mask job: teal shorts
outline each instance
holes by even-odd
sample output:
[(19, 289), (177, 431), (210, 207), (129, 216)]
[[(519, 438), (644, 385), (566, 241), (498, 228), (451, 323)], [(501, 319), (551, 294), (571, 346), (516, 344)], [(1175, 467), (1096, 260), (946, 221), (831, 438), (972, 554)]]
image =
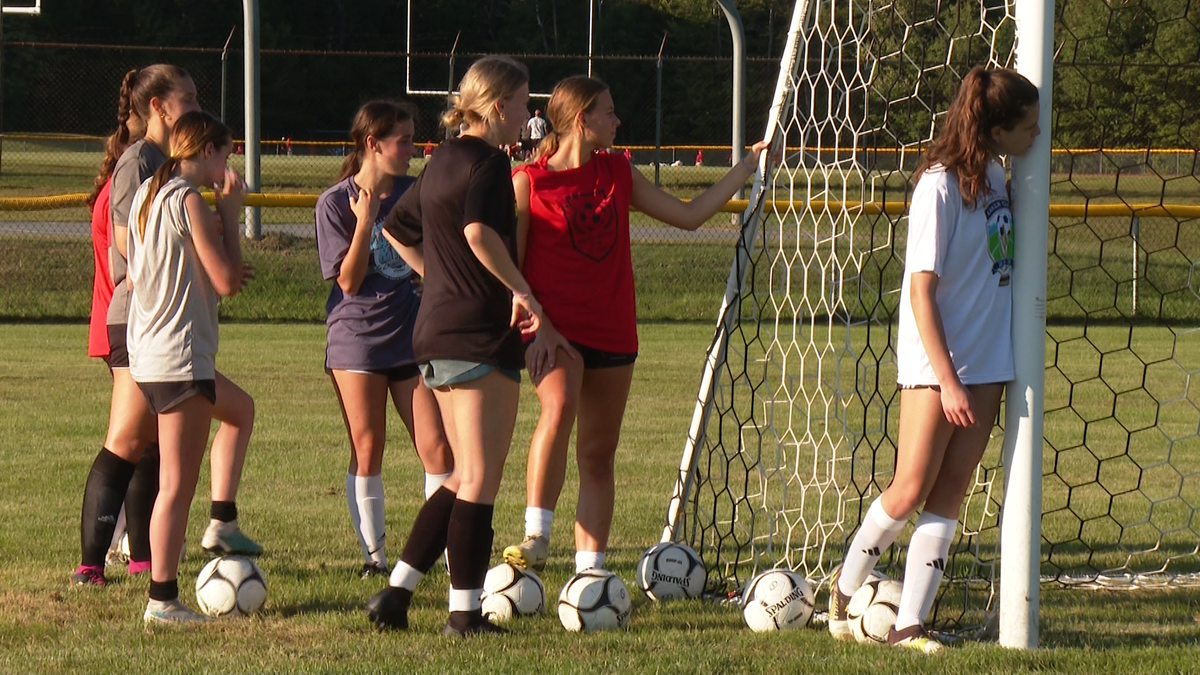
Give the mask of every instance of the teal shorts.
[(480, 378), (495, 370), (520, 384), (520, 371), (471, 361), (447, 359), (435, 359), (428, 362), (418, 364), (425, 386), (431, 389), (435, 389), (443, 386), (459, 384)]

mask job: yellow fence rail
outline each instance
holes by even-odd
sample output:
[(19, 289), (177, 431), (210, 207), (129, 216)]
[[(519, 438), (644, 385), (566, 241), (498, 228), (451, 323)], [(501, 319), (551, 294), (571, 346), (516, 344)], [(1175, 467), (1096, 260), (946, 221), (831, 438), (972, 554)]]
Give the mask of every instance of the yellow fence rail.
[[(1179, 219), (1200, 219), (1200, 205), (1187, 204), (1071, 203), (1050, 204), (1050, 217), (1167, 217)], [(882, 202), (853, 202), (825, 201), (801, 202), (769, 201), (764, 204), (765, 211), (804, 213), (808, 211), (823, 212), (852, 211), (872, 215), (877, 214), (902, 215), (909, 205), (902, 201)], [(60, 195), (29, 197), (0, 197), (0, 211), (35, 211), (82, 207), (86, 206), (86, 193), (73, 193)], [(255, 207), (277, 207), (314, 208), (318, 194), (262, 193), (247, 193), (244, 205)], [(749, 206), (748, 200), (730, 200), (720, 210), (729, 213), (741, 213)], [(214, 198), (211, 192), (205, 195), (211, 204)]]

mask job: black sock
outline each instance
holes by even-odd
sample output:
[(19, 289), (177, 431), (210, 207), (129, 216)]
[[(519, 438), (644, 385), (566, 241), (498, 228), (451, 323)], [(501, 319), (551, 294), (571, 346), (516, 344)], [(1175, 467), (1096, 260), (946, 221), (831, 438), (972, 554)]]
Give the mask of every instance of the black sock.
[(446, 547), (448, 529), (454, 507), (457, 500), (456, 493), (442, 487), (427, 499), (414, 521), (413, 526), (402, 553), (401, 560), (420, 572), (425, 573), (431, 568)]
[(448, 529), (447, 549), (451, 576), (451, 587), (459, 590), (482, 589), (489, 564), (494, 534), (492, 527), (494, 506), (490, 504), (479, 504), (456, 499), (452, 512)]
[(125, 503), (130, 559), (138, 561), (147, 561), (151, 559), (149, 535), (150, 522), (159, 487), (159, 478), (160, 460), (158, 443), (149, 446), (138, 463), (128, 487)]
[(237, 520), (237, 509), (234, 501), (213, 501), (211, 505), (210, 516), (213, 519), (225, 523), (231, 522)]
[(150, 599), (166, 602), (177, 599), (179, 595), (177, 579), (172, 579), (168, 581), (162, 582), (151, 580), (150, 584), (149, 593)]
[(103, 567), (106, 554), (113, 537), (117, 519), (135, 468), (134, 464), (119, 457), (103, 447), (93, 463), (86, 482), (81, 513), (81, 561), (83, 565)]

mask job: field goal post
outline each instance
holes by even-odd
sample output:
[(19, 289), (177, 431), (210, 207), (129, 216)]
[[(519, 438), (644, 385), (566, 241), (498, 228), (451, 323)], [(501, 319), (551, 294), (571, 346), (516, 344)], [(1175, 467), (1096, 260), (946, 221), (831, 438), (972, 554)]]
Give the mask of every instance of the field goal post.
[[(970, 45), (986, 44), (988, 53), (974, 56), (981, 65), (1016, 67), (1040, 88), (1043, 120), (1049, 121), (1054, 3), (1048, 0), (961, 2), (977, 16), (971, 34), (928, 47), (945, 49), (944, 61), (927, 71), (940, 75), (930, 86), (924, 72), (906, 73), (903, 57), (916, 17), (897, 36), (892, 25), (875, 31), (875, 19), (895, 20), (900, 11), (857, 0), (796, 0), (767, 127), (773, 146), (785, 145), (781, 167), (759, 164), (713, 338), (706, 356), (697, 400), (661, 539), (688, 542), (700, 551), (709, 569), (709, 589), (723, 594), (739, 590), (754, 572), (785, 565), (825, 583), (871, 499), (882, 489), (874, 474), (891, 472), (876, 451), (887, 445), (889, 408), (893, 418), (898, 398), (885, 392), (895, 364), (890, 349), (898, 276), (880, 271), (896, 240), (895, 227), (903, 212), (908, 183), (916, 158), (970, 62)], [(1001, 570), (1000, 639), (1007, 646), (1036, 648), (1040, 546), (1041, 416), (1045, 323), (1046, 232), (1048, 227), (1050, 136), (1047, 132), (1013, 172), (1015, 218), (1023, 232), (1017, 265), (1041, 272), (1014, 284), (1015, 326), (1019, 377), (1007, 395), (1023, 405), (1006, 406), (1005, 489), (1002, 544), (1007, 554)], [(996, 627), (996, 541), (983, 542), (968, 521), (964, 514), (962, 536), (974, 550), (991, 549), (966, 569), (962, 598), (941, 591), (939, 600), (962, 606), (949, 629), (979, 635)], [(888, 130), (900, 112), (933, 99), (941, 107), (928, 109), (916, 138)], [(884, 111), (872, 110), (879, 88), (911, 85), (912, 92), (883, 91)], [(988, 518), (991, 499), (983, 499), (974, 516)], [(969, 60), (955, 59), (954, 48), (966, 45)], [(887, 159), (881, 146), (890, 141), (895, 153)], [(876, 354), (874, 364), (861, 358), (866, 351)], [(860, 221), (868, 221), (867, 232), (855, 232)], [(921, 87), (938, 89), (932, 98)]]

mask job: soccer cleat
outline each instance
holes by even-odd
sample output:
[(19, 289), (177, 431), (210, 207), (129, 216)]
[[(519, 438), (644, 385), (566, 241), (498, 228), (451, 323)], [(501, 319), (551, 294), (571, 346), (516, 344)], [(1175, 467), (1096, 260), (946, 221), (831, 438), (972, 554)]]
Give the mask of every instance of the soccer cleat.
[(142, 574), (151, 571), (151, 560), (140, 561), (130, 558), (128, 561), (127, 571), (130, 576)]
[(103, 567), (95, 566), (80, 565), (72, 576), (72, 584), (79, 586), (107, 586), (107, 581), (103, 572)]
[(213, 555), (232, 555), (257, 556), (262, 553), (262, 546), (245, 535), (238, 526), (237, 521), (223, 522), (212, 519), (201, 541), (201, 545), (204, 550)]
[(198, 625), (211, 622), (212, 618), (193, 611), (177, 599), (168, 601), (149, 600), (143, 616), (144, 621), (147, 626), (156, 625), (181, 626)]
[(905, 648), (927, 654), (933, 654), (941, 652), (944, 648), (942, 644), (932, 637), (919, 624), (899, 630), (892, 626), (888, 638), (888, 645), (894, 647)]
[(849, 627), (847, 616), (847, 607), (850, 597), (841, 593), (838, 583), (843, 568), (839, 564), (833, 571), (829, 585), (829, 598), (828, 625), (830, 633), (838, 640), (853, 641), (854, 637)]
[(549, 548), (549, 542), (547, 537), (543, 535), (526, 535), (520, 544), (506, 547), (503, 552), (503, 559), (509, 564), (522, 569), (531, 569), (539, 573), (543, 572), (548, 558)]
[(443, 629), (442, 634), (452, 636), (464, 636), (488, 634), (508, 634), (508, 630), (493, 623), (483, 616), (480, 610), (473, 611), (455, 611), (450, 613), (450, 617)]
[(408, 621), (407, 612), (412, 596), (411, 591), (398, 587), (388, 586), (372, 597), (367, 603), (368, 617), (375, 626), (381, 630), (393, 629), (404, 630), (408, 628)]
[(385, 577), (389, 576), (389, 571), (387, 567), (384, 563), (376, 561), (372, 561), (364, 564), (360, 571), (360, 578), (363, 580), (381, 576)]
[(107, 550), (105, 561), (106, 566), (115, 566), (128, 563), (129, 561), (129, 556), (122, 551), (119, 545), (114, 545)]

